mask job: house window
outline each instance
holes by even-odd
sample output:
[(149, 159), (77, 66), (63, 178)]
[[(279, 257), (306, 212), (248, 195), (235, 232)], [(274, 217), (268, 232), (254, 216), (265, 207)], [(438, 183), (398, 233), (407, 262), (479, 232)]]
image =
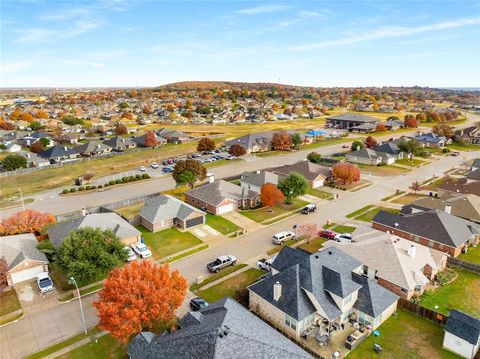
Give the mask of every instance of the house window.
[(366, 325), (370, 325), (371, 324), (368, 319), (370, 319), (370, 317), (362, 312), (360, 312), (359, 315), (359, 319), (358, 321), (362, 324)]
[(291, 329), (296, 330), (296, 326), (297, 322), (296, 320), (287, 315), (285, 317), (285, 324), (291, 328)]
[(420, 240), (418, 236), (414, 236), (413, 238), (414, 242), (419, 243)]
[(408, 290), (404, 288), (401, 288), (401, 291), (405, 293), (408, 293)]
[(365, 266), (364, 264), (363, 269), (363, 273), (366, 277), (368, 274), (368, 266)]
[(421, 292), (422, 290), (422, 286), (420, 285), (416, 285), (414, 291), (417, 292)]

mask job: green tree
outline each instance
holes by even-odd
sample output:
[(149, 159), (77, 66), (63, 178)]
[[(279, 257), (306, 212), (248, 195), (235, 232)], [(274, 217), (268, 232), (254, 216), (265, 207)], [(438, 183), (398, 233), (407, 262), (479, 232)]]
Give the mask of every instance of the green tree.
[(321, 162), (321, 154), (316, 152), (312, 152), (307, 155), (307, 158), (310, 162), (315, 163), (317, 164)]
[(359, 141), (353, 141), (352, 145), (351, 146), (351, 150), (354, 151), (361, 149), (363, 149), (365, 146), (363, 142)]
[(27, 159), (24, 157), (20, 155), (16, 154), (10, 154), (12, 155), (8, 155), (2, 160), (3, 169), (9, 171), (15, 170), (21, 168), (25, 168), (27, 165)]
[(286, 199), (287, 204), (292, 204), (292, 199), (302, 195), (306, 194), (308, 187), (307, 179), (299, 173), (291, 172), (285, 179), (279, 183), (277, 187), (282, 191)]
[(184, 185), (188, 184), (191, 186), (195, 183), (197, 179), (194, 173), (189, 170), (186, 170), (184, 171), (178, 175), (178, 180), (177, 185)]
[(291, 136), (292, 145), (293, 144), (295, 148), (299, 148), (299, 147), (302, 143), (302, 139), (300, 135), (301, 134), (295, 133)]
[(82, 119), (74, 117), (75, 116), (67, 115), (69, 116), (65, 116), (62, 118), (62, 122), (70, 126), (79, 125), (77, 124), (83, 125), (84, 123), (84, 121)]
[(123, 264), (127, 258), (127, 254), (124, 249), (124, 245), (116, 235), (110, 230), (102, 230), (98, 228), (92, 228), (86, 227), (71, 232), (64, 240), (58, 249), (57, 253), (58, 261), (62, 268), (67, 272), (69, 276), (73, 276), (81, 281), (99, 280), (114, 268)]
[(50, 140), (47, 138), (40, 138), (40, 140), (39, 140), (45, 148), (49, 146), (50, 144)]
[(52, 262), (56, 260), (56, 252), (55, 248), (53, 244), (50, 240), (41, 240), (37, 246), (38, 250), (46, 255), (48, 260)]
[(419, 156), (422, 151), (422, 147), (421, 143), (415, 140), (403, 140), (398, 143), (398, 145), (399, 149), (405, 153), (409, 153), (415, 156)]
[(40, 122), (36, 121), (34, 121), (30, 123), (29, 127), (34, 131), (35, 131), (39, 130), (43, 128), (43, 126)]
[[(194, 183), (198, 180), (202, 180), (206, 178), (207, 169), (197, 160), (191, 159), (187, 159), (189, 160), (184, 160), (178, 161), (173, 171), (172, 176), (175, 181), (177, 185), (181, 185), (185, 184), (185, 179), (190, 179), (189, 184), (193, 188)], [(182, 175), (182, 174), (187, 171), (194, 175), (194, 179), (190, 174)]]
[(126, 102), (122, 102), (118, 104), (118, 106), (120, 109), (124, 109), (129, 107), (128, 103)]

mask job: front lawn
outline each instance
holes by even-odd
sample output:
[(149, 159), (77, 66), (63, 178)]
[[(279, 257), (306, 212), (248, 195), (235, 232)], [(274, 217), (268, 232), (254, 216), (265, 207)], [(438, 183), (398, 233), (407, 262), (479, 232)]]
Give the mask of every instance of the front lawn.
[(242, 229), (237, 225), (235, 224), (221, 216), (208, 213), (206, 216), (206, 224), (221, 233), (225, 235), (236, 231)]
[(9, 289), (11, 290), (6, 290), (2, 293), (0, 295), (0, 316), (3, 316), (14, 312), (18, 310), (22, 309), (16, 291), (13, 289)]
[(355, 163), (360, 169), (361, 171), (365, 173), (366, 172), (373, 175), (380, 176), (396, 176), (400, 175), (409, 171), (409, 170), (400, 167), (396, 167), (392, 165), (380, 166)]
[(418, 167), (428, 162), (414, 158), (411, 159), (411, 160), (407, 158), (402, 158), (404, 159), (397, 160), (396, 163), (399, 164), (407, 166)]
[(202, 241), (189, 232), (180, 232), (177, 228), (173, 227), (154, 233), (151, 232), (141, 225), (136, 227), (141, 232), (145, 242), (151, 251), (155, 259), (159, 259), (167, 257), (173, 254), (203, 243)]
[(123, 344), (110, 335), (106, 334), (93, 341), (76, 348), (69, 352), (65, 354), (58, 357), (64, 359), (112, 359), (120, 359), (125, 358), (128, 344)]
[(327, 240), (328, 239), (322, 238), (316, 238), (311, 240), (310, 239), (309, 243), (304, 243), (298, 246), (297, 248), (300, 248), (307, 251), (311, 253), (314, 253), (318, 251), (323, 245)]
[(337, 233), (352, 233), (356, 228), (355, 226), (337, 225), (333, 227), (332, 230)]
[(395, 199), (390, 202), (395, 203), (396, 203), (405, 205), (410, 204), (415, 201), (422, 198), (428, 197), (428, 195), (411, 193), (408, 193)]
[(278, 206), (273, 207), (273, 212), (269, 212), (267, 207), (263, 207), (259, 209), (247, 210), (240, 211), (240, 213), (248, 218), (257, 222), (261, 223), (265, 221), (271, 220), (275, 217), (279, 217), (283, 215), (287, 215), (294, 211), (299, 211), (308, 204), (308, 202), (295, 198), (290, 205), (285, 204), (281, 204)]
[(232, 277), (226, 280), (207, 289), (198, 292), (198, 295), (208, 302), (211, 303), (216, 301), (226, 296), (230, 296), (235, 299), (237, 296), (237, 291), (244, 289), (251, 284), (257, 281), (260, 276), (265, 274), (265, 272), (257, 269), (252, 268), (247, 270)]
[(465, 143), (466, 144), (453, 143), (452, 144), (445, 146), (448, 148), (452, 150), (459, 151), (479, 151), (480, 149), (480, 145)]
[(376, 207), (354, 218), (356, 220), (358, 220), (367, 222), (371, 222), (378, 212), (382, 210), (388, 212), (397, 214), (401, 211), (397, 209), (396, 209), (381, 207)]
[(480, 246), (477, 246), (477, 248), (475, 248), (469, 245), (467, 253), (463, 253), (457, 258), (464, 261), (467, 261), (472, 263), (479, 264), (480, 264)]
[[(408, 358), (429, 359), (433, 358), (444, 359), (451, 359), (458, 358), (458, 356), (446, 350), (442, 349), (443, 337), (444, 335), (442, 326), (406, 311), (399, 309), (396, 316), (392, 316), (383, 323), (378, 329), (380, 333), (380, 337), (375, 337), (371, 335), (348, 355), (349, 359), (379, 358), (390, 359)], [(380, 354), (376, 354), (373, 348), (374, 343), (381, 345), (383, 350)]]
[[(361, 214), (361, 213), (365, 212), (371, 208), (375, 207), (373, 206), (375, 205), (368, 205), (366, 206), (361, 208), (351, 213), (346, 215), (347, 218), (354, 218)], [(325, 226), (324, 228), (326, 228)]]
[(190, 291), (194, 291), (200, 288), (221, 278), (226, 276), (247, 266), (248, 265), (244, 263), (226, 268), (221, 271), (210, 276), (205, 279), (200, 283), (199, 284), (195, 283), (190, 286)]
[(480, 318), (480, 275), (457, 268), (454, 269), (458, 274), (458, 278), (448, 284), (444, 285), (433, 291), (429, 291), (423, 294), (420, 298), (420, 305), (430, 309), (435, 310), (434, 306), (438, 306), (437, 312), (448, 315), (451, 309), (457, 309), (473, 315)]
[(331, 200), (335, 197), (334, 196), (333, 194), (326, 191), (321, 190), (317, 188), (314, 189), (310, 188), (307, 190), (307, 194), (310, 195), (317, 197), (321, 199), (327, 200)]

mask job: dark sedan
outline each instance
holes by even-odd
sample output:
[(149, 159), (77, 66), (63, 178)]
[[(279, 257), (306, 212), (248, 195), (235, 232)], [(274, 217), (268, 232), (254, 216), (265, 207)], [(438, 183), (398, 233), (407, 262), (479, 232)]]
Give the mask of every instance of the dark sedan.
[(203, 308), (208, 307), (208, 302), (207, 302), (201, 298), (198, 297), (193, 299), (190, 302), (190, 307), (193, 311), (197, 311)]

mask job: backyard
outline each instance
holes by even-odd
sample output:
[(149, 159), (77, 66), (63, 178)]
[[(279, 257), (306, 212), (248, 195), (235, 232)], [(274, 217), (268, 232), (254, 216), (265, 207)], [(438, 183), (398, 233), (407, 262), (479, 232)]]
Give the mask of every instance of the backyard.
[[(435, 323), (422, 318), (404, 310), (397, 310), (397, 316), (393, 315), (378, 328), (380, 335), (379, 337), (370, 336), (347, 356), (350, 359), (360, 359), (378, 357), (389, 359), (409, 358), (414, 359), (429, 359), (433, 358), (450, 359), (459, 358), (454, 354), (442, 349), (443, 335), (443, 327)], [(383, 349), (382, 353), (378, 355), (374, 352), (373, 347), (374, 342), (381, 345)]]
[(141, 208), (146, 204), (143, 202), (138, 202), (140, 203), (130, 205), (128, 206), (115, 209), (115, 212), (128, 219), (132, 219), (136, 217), (135, 216), (139, 215)]
[(273, 207), (273, 212), (269, 212), (269, 208), (263, 207), (259, 209), (247, 210), (240, 211), (240, 213), (250, 219), (260, 223), (264, 222), (268, 222), (272, 220), (276, 217), (283, 217), (287, 216), (291, 214), (291, 212), (298, 211), (302, 208), (308, 204), (308, 202), (295, 198), (290, 205), (285, 204), (281, 204), (277, 206)]
[(437, 311), (448, 315), (451, 309), (457, 309), (478, 317), (480, 317), (480, 275), (457, 268), (454, 271), (458, 273), (458, 278), (448, 284), (444, 285), (433, 291), (426, 291), (420, 298), (420, 305), (430, 309), (435, 310), (434, 306), (438, 306)]
[(141, 232), (145, 242), (151, 251), (154, 258), (157, 259), (161, 259), (169, 256), (173, 254), (203, 243), (202, 241), (189, 232), (180, 232), (177, 228), (173, 227), (154, 233), (151, 232), (142, 226), (135, 227)]
[(466, 261), (480, 265), (480, 245), (476, 245), (478, 246), (476, 248), (471, 246), (468, 247), (468, 249), (467, 253), (462, 253), (458, 258), (458, 259)]
[(235, 224), (221, 216), (217, 215), (209, 214), (209, 212), (206, 216), (206, 224), (221, 233), (225, 235), (236, 231), (242, 229), (237, 225)]
[(257, 269), (251, 268), (236, 275), (226, 280), (207, 289), (198, 292), (197, 294), (205, 300), (210, 303), (214, 302), (226, 296), (230, 296), (235, 299), (237, 299), (238, 291), (244, 289), (251, 284), (257, 281), (260, 276), (266, 273)]

